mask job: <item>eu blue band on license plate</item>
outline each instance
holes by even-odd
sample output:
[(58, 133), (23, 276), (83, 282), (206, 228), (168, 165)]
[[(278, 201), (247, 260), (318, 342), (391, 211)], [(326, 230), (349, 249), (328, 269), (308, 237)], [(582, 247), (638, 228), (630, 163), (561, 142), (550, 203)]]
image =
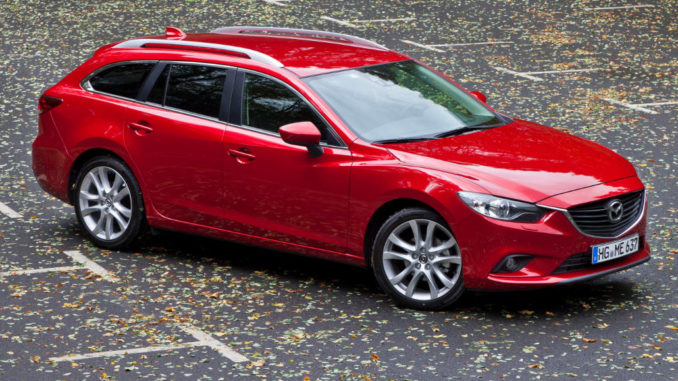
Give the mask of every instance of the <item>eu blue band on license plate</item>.
[(617, 240), (591, 246), (592, 251), (591, 262), (593, 264), (604, 262), (623, 257), (634, 253), (639, 250), (639, 234), (634, 234), (618, 240)]

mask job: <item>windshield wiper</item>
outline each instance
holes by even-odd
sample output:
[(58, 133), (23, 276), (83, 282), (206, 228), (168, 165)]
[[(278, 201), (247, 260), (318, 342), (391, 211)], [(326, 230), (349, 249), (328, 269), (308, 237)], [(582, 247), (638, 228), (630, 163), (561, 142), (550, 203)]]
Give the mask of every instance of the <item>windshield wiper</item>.
[(490, 129), (491, 128), (497, 127), (496, 125), (492, 126), (483, 126), (480, 125), (476, 126), (467, 126), (459, 128), (454, 130), (448, 131), (435, 135), (434, 138), (441, 138), (459, 135), (470, 131)]
[(424, 137), (401, 138), (378, 140), (371, 142), (374, 144), (389, 144), (404, 143), (420, 141), (430, 140), (435, 138), (435, 136), (428, 136)]

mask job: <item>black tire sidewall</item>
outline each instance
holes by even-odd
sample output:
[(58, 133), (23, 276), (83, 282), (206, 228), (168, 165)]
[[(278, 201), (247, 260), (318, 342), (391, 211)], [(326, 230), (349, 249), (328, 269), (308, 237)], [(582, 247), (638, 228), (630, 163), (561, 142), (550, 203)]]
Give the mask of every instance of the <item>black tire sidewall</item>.
[(427, 219), (432, 220), (440, 224), (446, 228), (453, 234), (446, 222), (436, 213), (430, 210), (419, 208), (408, 208), (393, 214), (386, 220), (378, 231), (373, 242), (371, 249), (371, 264), (375, 277), (381, 288), (395, 300), (398, 305), (405, 307), (424, 310), (437, 310), (446, 308), (452, 305), (464, 293), (463, 271), (453, 289), (443, 296), (434, 300), (426, 301), (422, 301), (406, 297), (396, 290), (391, 284), (386, 275), (383, 265), (383, 249), (386, 243), (387, 238), (396, 227), (409, 220), (416, 219)]
[[(111, 156), (99, 156), (89, 160), (81, 167), (76, 180), (74, 188), (73, 203), (77, 218), (82, 228), (89, 239), (97, 246), (108, 249), (120, 249), (128, 246), (136, 239), (145, 223), (145, 212), (143, 199), (139, 184), (130, 169), (120, 160)], [(114, 240), (102, 240), (90, 233), (85, 224), (82, 216), (80, 212), (80, 201), (79, 196), (80, 188), (86, 174), (92, 169), (101, 166), (109, 167), (119, 173), (125, 181), (130, 192), (132, 205), (132, 216), (126, 231), (121, 236)]]

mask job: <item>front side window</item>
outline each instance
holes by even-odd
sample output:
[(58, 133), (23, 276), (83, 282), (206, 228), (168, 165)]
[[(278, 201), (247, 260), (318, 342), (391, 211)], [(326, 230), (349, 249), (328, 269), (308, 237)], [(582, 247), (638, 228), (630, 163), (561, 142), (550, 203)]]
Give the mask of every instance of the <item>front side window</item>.
[(507, 123), (507, 119), (493, 112), (462, 90), (439, 75), (423, 66), (412, 61), (397, 62), (330, 73), (304, 78), (305, 82), (324, 99), (327, 103), (357, 135), (368, 141), (379, 143), (412, 140), (425, 140), (448, 136), (473, 128), (492, 128)]
[(135, 99), (144, 81), (156, 63), (128, 63), (114, 66), (103, 70), (89, 79), (89, 84), (94, 90), (119, 96), (128, 98)]
[(277, 134), (280, 127), (287, 124), (304, 121), (312, 121), (321, 132), (321, 141), (335, 144), (333, 136), (328, 136), (328, 126), (302, 98), (285, 86), (271, 79), (262, 76), (246, 73), (243, 89), (242, 116), (242, 124), (247, 126), (269, 131)]

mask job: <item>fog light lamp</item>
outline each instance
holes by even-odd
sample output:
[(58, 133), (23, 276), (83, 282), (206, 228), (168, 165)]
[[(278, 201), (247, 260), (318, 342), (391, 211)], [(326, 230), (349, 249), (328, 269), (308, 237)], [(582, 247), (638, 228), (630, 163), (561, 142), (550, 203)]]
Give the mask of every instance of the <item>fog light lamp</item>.
[(522, 269), (526, 265), (530, 262), (533, 257), (531, 255), (519, 254), (513, 254), (515, 255), (510, 255), (502, 259), (495, 267), (492, 271), (492, 273), (510, 273), (518, 271)]

